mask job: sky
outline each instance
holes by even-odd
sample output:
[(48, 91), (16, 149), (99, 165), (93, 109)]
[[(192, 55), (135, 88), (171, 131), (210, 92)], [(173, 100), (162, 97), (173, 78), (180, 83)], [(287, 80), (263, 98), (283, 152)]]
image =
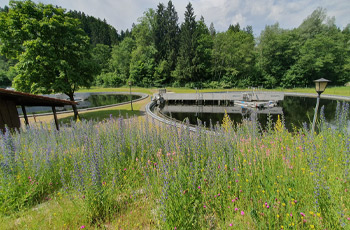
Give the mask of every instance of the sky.
[[(254, 34), (258, 36), (265, 26), (274, 24), (278, 22), (281, 28), (290, 29), (297, 27), (316, 9), (319, 7), (326, 9), (328, 17), (335, 17), (337, 26), (342, 29), (348, 24), (350, 24), (350, 0), (191, 0), (197, 20), (203, 16), (208, 27), (212, 21), (217, 31), (226, 31), (230, 24), (240, 23), (241, 28), (252, 25)], [(34, 2), (41, 2), (47, 4), (51, 4), (60, 6), (68, 10), (74, 10), (81, 11), (88, 15), (103, 19), (113, 26), (119, 31), (123, 30), (130, 29), (133, 23), (137, 24), (137, 19), (142, 16), (144, 12), (151, 8), (156, 9), (158, 4), (161, 2), (167, 5), (168, 0), (34, 0)], [(190, 0), (172, 0), (178, 14), (180, 23), (183, 21), (185, 9)], [(9, 0), (0, 0), (0, 7), (8, 6)]]

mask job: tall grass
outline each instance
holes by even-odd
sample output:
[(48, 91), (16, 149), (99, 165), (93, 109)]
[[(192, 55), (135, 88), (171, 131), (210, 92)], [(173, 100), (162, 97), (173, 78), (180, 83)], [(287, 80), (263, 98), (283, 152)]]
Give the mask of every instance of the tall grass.
[(126, 211), (133, 204), (152, 200), (153, 205), (147, 211), (151, 217), (152, 228), (169, 229), (279, 229), (293, 228), (298, 229), (347, 229), (350, 225), (350, 174), (350, 138), (347, 128), (348, 105), (338, 105), (337, 111), (338, 123), (332, 128), (321, 118), (319, 124), (319, 134), (312, 134), (307, 128), (288, 132), (284, 127), (283, 120), (268, 124), (266, 130), (259, 130), (259, 125), (247, 120), (240, 124), (233, 124), (226, 116), (223, 126), (212, 127), (210, 132), (200, 127), (195, 134), (184, 128), (180, 129), (170, 126), (156, 125), (154, 121), (140, 118), (125, 119), (113, 117), (103, 122), (82, 121), (62, 127), (60, 132), (42, 126), (23, 129), (20, 133), (8, 131), (0, 135), (0, 215), (4, 217), (46, 202), (54, 197), (61, 196), (80, 206), (82, 213), (81, 224), (96, 226), (102, 223), (108, 223)]

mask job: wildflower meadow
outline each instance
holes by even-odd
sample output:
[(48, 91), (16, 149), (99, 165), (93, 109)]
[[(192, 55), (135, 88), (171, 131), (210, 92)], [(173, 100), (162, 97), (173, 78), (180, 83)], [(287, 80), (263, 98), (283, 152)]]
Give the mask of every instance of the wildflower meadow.
[[(186, 128), (158, 124), (152, 120), (135, 117), (126, 119), (112, 117), (102, 122), (82, 121), (63, 126), (59, 132), (44, 125), (24, 128), (19, 132), (8, 131), (0, 135), (0, 217), (5, 218), (25, 210), (30, 210), (53, 199), (65, 199), (81, 210), (79, 218), (73, 223), (59, 222), (63, 225), (53, 227), (59, 229), (100, 228), (109, 229), (212, 229), (350, 229), (350, 137), (347, 127), (348, 123), (349, 105), (339, 103), (337, 110), (337, 123), (331, 125), (325, 122), (321, 112), (316, 133), (311, 133), (307, 123), (302, 129), (287, 131), (281, 118), (274, 122), (270, 120), (263, 131), (257, 123), (245, 120), (240, 124), (234, 124), (226, 114), (222, 125), (212, 125), (209, 130), (200, 125), (196, 132), (191, 132)], [(128, 226), (115, 220), (128, 213), (135, 207), (144, 205), (143, 211), (147, 216), (148, 222), (137, 223), (138, 217)]]

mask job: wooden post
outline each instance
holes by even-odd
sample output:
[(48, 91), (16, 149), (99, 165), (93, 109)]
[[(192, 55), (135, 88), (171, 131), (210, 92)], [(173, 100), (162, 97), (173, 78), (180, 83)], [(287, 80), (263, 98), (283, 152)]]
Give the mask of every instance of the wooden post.
[(32, 113), (35, 123), (37, 122), (36, 119), (35, 113), (33, 111), (33, 115)]
[(25, 123), (28, 127), (29, 123), (27, 115), (26, 110), (24, 105), (21, 105), (21, 106), (23, 113), (25, 121)]
[(59, 132), (59, 127), (57, 117), (55, 106), (52, 106), (52, 110), (54, 115), (55, 125), (56, 123), (56, 128)]

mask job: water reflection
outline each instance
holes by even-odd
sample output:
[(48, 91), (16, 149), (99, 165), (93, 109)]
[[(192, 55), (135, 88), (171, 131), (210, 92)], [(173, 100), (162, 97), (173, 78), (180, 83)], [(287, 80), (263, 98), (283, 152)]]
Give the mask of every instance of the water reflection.
[[(257, 119), (263, 128), (264, 128), (267, 123), (269, 115), (274, 123), (277, 119), (279, 115), (283, 115), (285, 121), (285, 125), (288, 130), (293, 130), (294, 127), (298, 128), (301, 127), (304, 122), (311, 123), (314, 113), (314, 108), (316, 104), (316, 98), (310, 98), (286, 96), (283, 101), (280, 102), (277, 107), (262, 109), (253, 108), (251, 109), (243, 108), (239, 106), (207, 106), (185, 105), (175, 105), (167, 104), (161, 108), (161, 112), (165, 115), (173, 118), (177, 120), (182, 121), (188, 118), (191, 124), (197, 124), (197, 118), (208, 125), (212, 122), (212, 124), (221, 123), (223, 119), (225, 111), (226, 110), (231, 119), (236, 123), (240, 123), (243, 118), (250, 119)], [(331, 124), (335, 122), (335, 115), (337, 104), (337, 100), (321, 99), (320, 102), (320, 109), (323, 105), (326, 120)]]

